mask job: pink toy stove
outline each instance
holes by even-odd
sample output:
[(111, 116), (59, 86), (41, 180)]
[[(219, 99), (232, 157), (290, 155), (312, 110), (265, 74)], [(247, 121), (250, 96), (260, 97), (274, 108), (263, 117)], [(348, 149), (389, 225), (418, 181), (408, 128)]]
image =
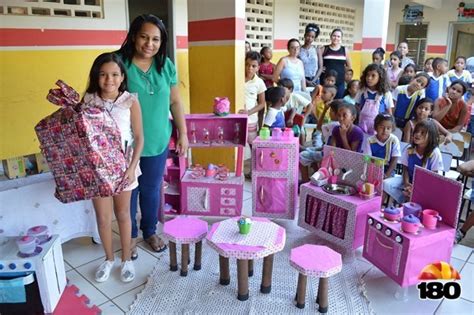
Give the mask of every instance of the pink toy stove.
[(401, 228), (401, 223), (392, 223), (386, 220), (381, 216), (381, 212), (375, 212), (368, 215), (365, 235), (363, 256), (396, 282), (403, 287), (411, 286), (419, 282), (418, 277), (423, 268), (427, 265), (437, 261), (450, 261), (462, 192), (462, 183), (448, 179), (440, 175), (422, 168), (416, 167), (413, 185), (412, 202), (420, 204), (423, 209), (432, 209), (438, 211), (442, 219), (435, 229), (421, 228), (417, 234), (405, 233)]
[(344, 177), (344, 181), (338, 179), (338, 183), (356, 187), (362, 178), (370, 178), (377, 182), (375, 196), (369, 199), (361, 198), (358, 194), (350, 195), (341, 195), (329, 194), (320, 187), (307, 183), (300, 186), (300, 197), (298, 225), (312, 232), (329, 243), (334, 245), (335, 249), (349, 252), (363, 244), (367, 213), (381, 209), (381, 196), (377, 193), (381, 190), (382, 174), (382, 165), (375, 163), (378, 159), (370, 158), (368, 164), (363, 154), (329, 146), (324, 146), (324, 156), (333, 155), (335, 165), (340, 168), (340, 172), (345, 171), (348, 175)]
[(297, 205), (298, 172), (299, 158), (299, 143), (298, 138), (294, 137), (288, 138), (262, 140), (259, 136), (254, 141), (252, 147), (252, 188), (253, 192), (252, 207), (254, 216), (277, 218), (294, 219), (295, 215), (295, 209)]

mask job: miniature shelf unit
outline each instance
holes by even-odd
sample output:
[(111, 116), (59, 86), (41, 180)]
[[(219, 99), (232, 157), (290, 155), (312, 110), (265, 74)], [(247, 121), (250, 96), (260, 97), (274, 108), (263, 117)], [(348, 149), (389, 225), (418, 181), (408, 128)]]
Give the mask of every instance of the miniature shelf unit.
[(226, 180), (220, 180), (215, 177), (209, 177), (203, 176), (195, 178), (192, 174), (193, 170), (187, 169), (185, 159), (181, 157), (173, 157), (173, 162), (167, 168), (167, 177), (169, 185), (164, 194), (165, 201), (168, 205), (164, 211), (164, 215), (175, 215), (179, 214), (209, 216), (230, 216), (241, 215), (244, 179), (242, 170), (243, 166), (243, 157), (247, 136), (247, 115), (233, 114), (225, 116), (217, 116), (213, 114), (187, 114), (186, 122), (190, 149), (195, 148), (208, 148), (237, 147), (237, 160), (234, 173), (230, 173)]
[(257, 216), (275, 218), (294, 219), (297, 202), (299, 151), (299, 145), (298, 138), (294, 137), (288, 138), (262, 140), (259, 136), (252, 144), (252, 188), (254, 192), (252, 202), (253, 215)]

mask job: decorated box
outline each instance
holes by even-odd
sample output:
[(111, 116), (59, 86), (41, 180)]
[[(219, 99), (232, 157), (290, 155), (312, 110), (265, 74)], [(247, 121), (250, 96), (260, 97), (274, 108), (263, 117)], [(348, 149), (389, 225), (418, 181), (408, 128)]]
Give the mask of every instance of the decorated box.
[(40, 148), (53, 174), (56, 184), (56, 198), (65, 203), (100, 197), (111, 196), (120, 192), (129, 184), (123, 180), (124, 173), (127, 168), (127, 163), (122, 149), (120, 132), (114, 120), (104, 108), (86, 104), (79, 102), (79, 93), (60, 80), (56, 83), (60, 88), (51, 90), (46, 98), (52, 103), (61, 106), (61, 108), (43, 119), (34, 127), (40, 142)]

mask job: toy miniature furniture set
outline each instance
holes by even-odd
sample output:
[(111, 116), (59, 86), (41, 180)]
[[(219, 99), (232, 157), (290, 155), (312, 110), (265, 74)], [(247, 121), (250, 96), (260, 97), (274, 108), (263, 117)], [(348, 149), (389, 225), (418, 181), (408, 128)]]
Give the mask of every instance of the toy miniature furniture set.
[(224, 116), (217, 116), (213, 114), (188, 114), (186, 120), (190, 148), (198, 148), (237, 147), (237, 160), (234, 173), (230, 173), (226, 167), (221, 165), (217, 166), (210, 165), (206, 168), (199, 165), (195, 165), (187, 169), (184, 160), (175, 158), (167, 169), (168, 179), (171, 183), (165, 191), (165, 202), (171, 205), (163, 209), (165, 214), (172, 215), (180, 214), (206, 216), (229, 216), (240, 215), (242, 206), (244, 177), (242, 173), (243, 163), (243, 155), (247, 137), (247, 115), (231, 114)]
[(230, 283), (229, 262), (229, 258), (237, 258), (238, 288), (238, 300), (243, 301), (249, 299), (248, 281), (248, 277), (253, 275), (253, 259), (264, 258), (263, 265), (262, 279), (260, 291), (263, 293), (270, 293), (271, 289), (273, 264), (273, 255), (283, 249), (286, 241), (286, 232), (284, 228), (279, 226), (267, 219), (254, 217), (248, 234), (241, 234), (239, 225), (246, 223), (239, 222), (240, 218), (236, 217), (219, 222), (213, 224), (206, 238), (210, 247), (217, 251), (219, 255), (220, 275), (220, 285), (227, 285)]
[(340, 254), (325, 246), (306, 244), (292, 249), (290, 256), (290, 265), (296, 269), (299, 273), (296, 298), (297, 308), (305, 308), (305, 300), (307, 277), (310, 276), (319, 277), (319, 284), (317, 297), (316, 301), (319, 305), (319, 313), (326, 313), (328, 310), (328, 293), (329, 277), (340, 272), (342, 268), (342, 259)]
[(194, 270), (201, 270), (202, 246), (202, 241), (205, 237), (208, 230), (208, 223), (197, 218), (179, 217), (164, 223), (163, 232), (162, 236), (169, 241), (170, 257), (170, 271), (177, 271), (177, 261), (176, 244), (182, 244), (181, 276), (187, 276), (189, 259), (189, 244), (195, 244), (195, 251)]
[(455, 232), (462, 194), (462, 183), (452, 180), (420, 167), (416, 167), (414, 175), (411, 202), (403, 205), (403, 210), (386, 209), (382, 212), (375, 212), (368, 214), (365, 235), (363, 257), (372, 263), (403, 288), (419, 283), (418, 276), (425, 266), (436, 261), (445, 261), (449, 263), (454, 242)]
[(297, 138), (289, 134), (287, 135), (276, 132), (278, 128), (274, 128), (272, 137), (268, 139), (262, 139), (262, 137), (257, 137), (252, 144), (252, 189), (254, 193), (252, 195), (252, 207), (253, 215), (274, 218), (294, 219), (297, 202), (299, 154), (299, 143)]
[(298, 221), (298, 225), (312, 232), (329, 243), (346, 252), (355, 249), (363, 244), (364, 234), (367, 214), (379, 210), (381, 206), (381, 200), (383, 173), (383, 165), (382, 160), (365, 156), (359, 153), (325, 145), (323, 150), (324, 158), (322, 164), (326, 170), (326, 174), (316, 174), (316, 180), (312, 180), (313, 183), (323, 185), (319, 187), (309, 182), (300, 186), (300, 209)]

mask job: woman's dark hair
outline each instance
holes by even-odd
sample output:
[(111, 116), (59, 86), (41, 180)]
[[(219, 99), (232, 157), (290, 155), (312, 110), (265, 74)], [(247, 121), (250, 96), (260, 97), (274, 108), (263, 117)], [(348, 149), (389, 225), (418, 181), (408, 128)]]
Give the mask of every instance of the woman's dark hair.
[(94, 61), (89, 74), (89, 79), (88, 86), (86, 90), (87, 93), (100, 93), (101, 89), (99, 86), (99, 81), (100, 69), (104, 63), (115, 62), (119, 66), (121, 73), (124, 77), (124, 79), (119, 87), (119, 92), (123, 92), (127, 90), (127, 77), (126, 70), (124, 64), (121, 59), (117, 54), (108, 52), (109, 53), (104, 53), (98, 56)]
[(390, 57), (395, 56), (401, 61), (403, 57), (401, 53), (397, 50), (393, 51), (390, 55)]
[(395, 127), (395, 121), (393, 116), (389, 114), (386, 114), (380, 113), (375, 117), (374, 122), (374, 129), (376, 129), (382, 122), (387, 121), (391, 122), (393, 130)]
[(315, 32), (315, 40), (320, 34), (320, 29), (318, 25), (313, 23), (310, 23), (306, 25), (304, 35), (307, 36), (305, 35), (309, 32)]
[(376, 90), (378, 94), (384, 95), (388, 90), (389, 92), (389, 87), (388, 82), (386, 76), (386, 72), (382, 66), (375, 64), (369, 64), (364, 70), (361, 76), (360, 81), (361, 88), (368, 88), (366, 84), (366, 78), (369, 72), (373, 71), (377, 72), (379, 76), (379, 80), (376, 86)]
[(350, 94), (349, 91), (350, 88), (356, 83), (360, 83), (360, 81), (358, 80), (351, 80), (347, 85), (347, 86), (344, 92), (344, 97)]
[(272, 106), (276, 104), (285, 96), (286, 92), (284, 88), (279, 86), (275, 87), (271, 87), (265, 91), (265, 101), (270, 103), (271, 105)]
[(279, 86), (287, 88), (291, 91), (293, 91), (294, 87), (293, 81), (291, 79), (287, 78), (282, 78), (277, 82), (277, 86)]
[(288, 52), (290, 50), (290, 46), (292, 42), (297, 42), (301, 47), (301, 45), (298, 39), (294, 38), (291, 38), (287, 43), (287, 48)]
[(331, 36), (336, 32), (340, 32), (341, 34), (341, 39), (343, 35), (343, 33), (342, 29), (338, 28), (334, 28), (336, 29), (333, 29), (330, 35)]
[[(439, 135), (437, 127), (433, 121), (429, 120), (424, 120), (417, 123), (414, 128), (413, 135), (420, 130), (425, 130), (428, 136), (428, 142), (425, 149), (422, 160), (422, 165), (424, 165), (435, 149), (438, 145), (439, 141)], [(412, 147), (416, 148), (416, 143), (415, 145), (412, 139)]]
[(152, 24), (160, 30), (161, 36), (160, 40), (161, 44), (157, 53), (154, 57), (157, 70), (160, 74), (165, 63), (167, 56), (167, 46), (168, 34), (166, 30), (165, 26), (161, 20), (157, 17), (151, 14), (144, 14), (135, 18), (131, 23), (129, 31), (120, 49), (116, 51), (123, 59), (125, 63), (130, 63), (135, 55), (135, 40), (143, 25), (143, 24), (148, 23)]
[(385, 51), (382, 47), (380, 47), (376, 48), (373, 52), (372, 55), (377, 55), (381, 56), (382, 60), (384, 59)]
[(460, 80), (456, 80), (452, 82), (448, 88), (447, 86), (447, 90), (454, 85), (458, 84), (462, 86), (463, 91), (462, 95), (463, 95), (467, 92), (468, 88), (467, 84), (464, 81)]

